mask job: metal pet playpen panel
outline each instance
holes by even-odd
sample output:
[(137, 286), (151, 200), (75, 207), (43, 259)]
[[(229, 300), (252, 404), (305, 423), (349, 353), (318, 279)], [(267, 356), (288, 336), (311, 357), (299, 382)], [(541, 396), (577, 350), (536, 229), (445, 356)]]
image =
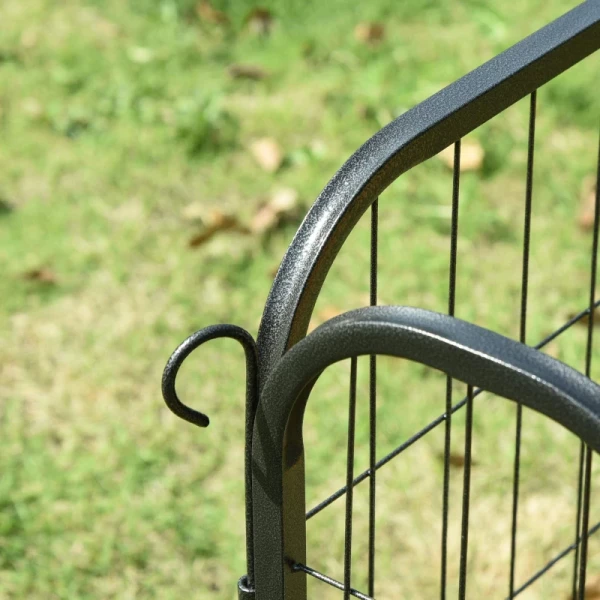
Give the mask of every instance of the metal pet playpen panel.
[[(429, 567), (439, 573), (439, 594), (443, 600), (448, 594), (449, 487), (453, 414), (465, 410), (464, 457), (458, 578), (458, 598), (467, 596), (473, 413), (475, 399), (484, 390), (516, 402), (516, 423), (507, 434), (514, 440), (514, 467), (510, 500), (512, 519), (507, 535), (510, 545), (509, 578), (499, 597), (516, 598), (568, 555), (574, 557), (571, 578), (572, 598), (585, 599), (588, 539), (600, 526), (590, 521), (593, 452), (600, 451), (600, 387), (590, 379), (594, 320), (600, 193), (596, 184), (594, 231), (590, 243), (588, 305), (534, 346), (526, 345), (527, 317), (535, 307), (528, 305), (529, 267), (538, 89), (600, 48), (600, 0), (589, 0), (406, 112), (374, 135), (336, 173), (307, 214), (282, 261), (266, 304), (256, 344), (248, 332), (233, 325), (214, 325), (192, 335), (172, 354), (163, 376), (163, 393), (168, 406), (180, 417), (204, 428), (209, 417), (184, 405), (174, 392), (178, 367), (193, 350), (210, 339), (230, 336), (245, 348), (247, 371), (246, 433), (246, 515), (247, 573), (237, 584), (241, 600), (305, 600), (308, 578), (320, 579), (322, 585), (338, 589), (340, 597), (377, 598), (376, 519), (386, 520), (377, 510), (376, 472), (439, 425), (445, 425), (441, 485), (440, 563)], [(456, 317), (457, 252), (459, 227), (461, 138), (527, 96), (530, 100), (527, 157), (524, 178), (522, 263), (517, 268), (520, 291), (519, 337), (514, 340)], [(379, 195), (400, 176), (453, 144), (454, 150), (450, 239), (448, 267), (449, 292), (447, 314), (400, 306), (378, 306)], [(578, 488), (572, 545), (555, 549), (553, 558), (523, 582), (516, 578), (520, 466), (523, 408), (532, 409), (565, 427), (581, 440), (577, 478)], [(343, 360), (350, 362), (347, 450), (345, 486), (307, 512), (303, 420), (313, 385), (328, 366)], [(377, 452), (377, 356), (401, 357), (447, 374), (444, 413), (382, 457)], [(370, 207), (371, 225), (369, 305), (332, 318), (307, 335), (314, 307), (328, 272), (351, 231)], [(306, 521), (341, 498), (345, 498), (345, 546), (342, 581), (312, 567), (306, 548)], [(355, 589), (352, 568), (353, 489), (369, 479), (367, 572), (365, 589)], [(368, 356), (369, 468), (357, 475), (354, 468), (358, 356)], [(581, 373), (540, 350), (586, 316), (587, 322), (586, 361)], [(459, 403), (453, 403), (453, 379), (466, 383), (466, 395)], [(595, 80), (596, 93), (600, 95), (600, 79)]]

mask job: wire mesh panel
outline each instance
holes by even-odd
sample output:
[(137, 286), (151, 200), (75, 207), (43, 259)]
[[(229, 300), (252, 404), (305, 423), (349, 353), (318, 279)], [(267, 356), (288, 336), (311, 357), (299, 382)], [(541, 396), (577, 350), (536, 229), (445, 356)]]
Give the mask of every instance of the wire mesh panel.
[[(248, 371), (246, 420), (247, 574), (239, 583), (240, 598), (303, 600), (315, 584), (311, 597), (373, 598), (394, 597), (465, 597), (493, 592), (496, 598), (527, 597), (538, 583), (560, 572), (562, 595), (584, 600), (590, 557), (588, 540), (600, 527), (591, 516), (594, 450), (600, 450), (600, 388), (592, 382), (594, 324), (600, 197), (596, 183), (590, 239), (576, 267), (565, 267), (578, 308), (564, 319), (552, 308), (562, 301), (539, 284), (536, 257), (544, 254), (544, 241), (552, 230), (545, 201), (548, 191), (536, 175), (540, 151), (553, 143), (537, 126), (544, 113), (545, 84), (560, 84), (560, 75), (600, 48), (600, 0), (588, 1), (396, 119), (362, 146), (333, 177), (307, 215), (282, 262), (266, 305), (256, 345), (246, 332), (228, 325), (195, 334), (178, 349), (166, 369), (162, 387), (169, 406), (183, 418), (205, 427), (209, 419), (180, 403), (173, 386), (180, 363), (198, 345), (217, 336), (234, 337), (245, 347)], [(493, 281), (494, 268), (509, 271), (514, 306), (506, 311), (504, 336), (478, 325), (485, 301), (478, 299), (480, 248), (462, 233), (474, 228), (472, 215), (482, 209), (462, 166), (469, 160), (467, 135), (511, 110), (513, 105), (526, 107), (522, 135), (509, 146), (521, 154), (519, 199), (511, 207), (521, 224), (501, 226), (490, 216), (490, 232), (519, 246), (485, 267), (485, 277)], [(381, 298), (390, 277), (403, 278), (402, 270), (384, 265), (382, 247), (390, 248), (396, 268), (409, 240), (387, 240), (382, 212), (402, 210), (386, 203), (389, 186), (410, 176), (448, 146), (451, 175), (441, 193), (448, 195), (445, 247), (414, 248), (414, 254), (434, 261), (441, 276), (425, 283), (417, 279), (419, 310), (377, 304), (411, 304), (410, 297)], [(357, 233), (369, 208), (369, 220), (359, 243), (369, 267), (364, 274), (365, 307), (332, 319), (329, 311), (318, 329), (308, 335), (345, 241)], [(332, 395), (330, 427), (335, 446), (324, 444), (333, 464), (330, 472), (311, 474), (310, 455), (323, 441), (305, 438), (304, 419), (311, 420), (311, 400), (340, 360), (348, 367), (337, 378), (345, 383), (345, 399)], [(408, 512), (416, 524), (418, 511), (425, 533), (414, 532), (423, 547), (414, 550), (398, 536), (403, 552), (380, 546), (380, 533)], [(401, 455), (416, 468), (433, 473), (428, 502), (407, 511), (397, 499), (409, 497), (415, 481), (395, 470)], [(573, 497), (559, 500), (529, 493), (535, 468), (572, 481)], [(555, 359), (557, 345), (586, 320), (580, 355), (569, 353), (569, 367)], [(556, 423), (580, 439), (575, 450), (559, 434), (537, 435), (538, 430)], [(412, 463), (409, 455), (428, 441), (433, 438), (440, 454)], [(337, 480), (339, 487), (307, 507), (312, 480), (321, 480), (320, 491)], [(307, 525), (320, 519), (319, 548), (307, 547)], [(503, 488), (494, 504), (481, 509), (482, 489)], [(584, 151), (593, 158), (596, 182), (600, 176), (600, 142)], [(426, 370), (394, 383), (406, 366), (406, 359)], [(421, 583), (406, 569), (418, 561), (430, 576)], [(411, 422), (414, 402), (422, 403), (429, 418)], [(384, 468), (398, 476), (391, 500)], [(382, 570), (415, 585), (396, 588)], [(353, 256), (348, 267), (353, 276), (361, 277)], [(480, 584), (473, 573), (478, 567), (488, 582)], [(342, 542), (343, 552), (334, 558), (335, 539)], [(546, 537), (544, 523), (560, 532)], [(549, 281), (561, 271), (551, 263)], [(427, 293), (435, 297), (436, 306), (427, 306)], [(598, 87), (597, 72), (586, 84)], [(504, 538), (501, 546), (481, 541)], [(525, 535), (534, 520), (543, 523)], [(572, 516), (556, 507), (569, 505)], [(434, 380), (444, 388), (433, 394)], [(536, 230), (536, 215), (545, 216)], [(442, 383), (431, 373), (442, 372)]]
[[(265, 597), (285, 593), (285, 597), (302, 597), (306, 590), (305, 575), (311, 575), (342, 590), (345, 596), (372, 597), (352, 586), (353, 495), (357, 360), (354, 355), (386, 354), (412, 360), (440, 370), (467, 383), (462, 504), (460, 523), (460, 555), (458, 585), (458, 597), (465, 597), (467, 586), (472, 437), (475, 385), (504, 397), (513, 399), (559, 422), (596, 449), (600, 444), (599, 426), (600, 388), (582, 374), (536, 350), (472, 324), (437, 313), (416, 309), (390, 306), (358, 309), (327, 322), (288, 352), (267, 382), (256, 415), (253, 446), (253, 495), (255, 506), (255, 535), (257, 592)], [(305, 473), (302, 446), (303, 417), (311, 388), (325, 366), (351, 356), (347, 446), (346, 485), (341, 492), (345, 497), (345, 540), (343, 580), (339, 581), (305, 563), (304, 498)], [(580, 546), (586, 547), (587, 535)]]

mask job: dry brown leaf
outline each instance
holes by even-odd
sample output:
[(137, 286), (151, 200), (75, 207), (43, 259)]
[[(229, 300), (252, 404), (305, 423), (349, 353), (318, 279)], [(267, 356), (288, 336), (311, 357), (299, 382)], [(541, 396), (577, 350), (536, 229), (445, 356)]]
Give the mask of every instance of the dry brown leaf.
[(204, 244), (210, 240), (216, 233), (227, 231), (236, 231), (240, 233), (247, 233), (247, 228), (240, 224), (239, 220), (233, 215), (226, 214), (216, 210), (215, 209), (206, 220), (204, 228), (198, 233), (190, 239), (188, 243), (189, 247), (194, 248)]
[(296, 190), (289, 188), (280, 188), (282, 189), (276, 190), (268, 202), (260, 206), (253, 218), (250, 225), (251, 232), (260, 235), (269, 230), (273, 229), (281, 222), (284, 217), (293, 214), (297, 208), (298, 196)]
[(203, 0), (196, 5), (196, 12), (200, 20), (213, 24), (224, 25), (229, 24), (229, 17), (223, 12), (214, 8), (208, 0)]
[[(482, 168), (485, 155), (484, 150), (480, 143), (476, 140), (465, 140), (461, 143), (460, 172), (476, 171)], [(454, 169), (454, 145), (451, 145), (438, 154), (443, 163), (451, 169)]]
[(41, 267), (33, 269), (27, 271), (22, 274), (23, 279), (49, 285), (54, 285), (57, 283), (57, 279), (56, 275), (50, 268), (46, 267)]
[[(464, 454), (456, 452), (451, 452), (449, 456), (449, 463), (451, 467), (459, 468), (463, 468), (465, 465), (465, 458)], [(477, 461), (471, 457), (471, 467), (477, 466)], [(438, 459), (442, 461), (444, 460), (444, 456), (443, 452), (438, 454)]]
[[(588, 578), (586, 582), (584, 594), (584, 600), (600, 600), (600, 576), (595, 576), (597, 577)], [(574, 600), (574, 596), (571, 594), (568, 596), (569, 600)]]
[(261, 138), (252, 143), (250, 149), (257, 163), (266, 171), (270, 173), (273, 173), (277, 171), (283, 162), (283, 153), (278, 143), (272, 138)]
[(261, 205), (256, 213), (253, 217), (250, 226), (250, 230), (255, 234), (260, 235), (271, 229), (275, 228), (279, 220), (278, 215), (267, 202), (266, 204)]
[(266, 78), (268, 75), (267, 71), (260, 66), (248, 64), (233, 64), (228, 67), (228, 73), (231, 78), (236, 79), (245, 79), (258, 81)]
[(580, 228), (585, 231), (593, 229), (594, 225), (595, 213), (596, 191), (596, 182), (595, 178), (590, 176), (583, 181), (581, 193), (580, 206), (580, 210), (578, 218), (578, 223)]
[(256, 35), (267, 35), (271, 32), (274, 22), (274, 18), (271, 12), (265, 8), (257, 7), (250, 12), (246, 19), (246, 26), (250, 32)]
[(385, 38), (385, 29), (383, 23), (373, 22), (363, 22), (358, 24), (357, 24), (354, 30), (355, 39), (364, 44), (374, 45), (379, 43)]
[(298, 194), (296, 190), (292, 188), (278, 188), (273, 194), (270, 201), (270, 205), (279, 213), (291, 213), (298, 207)]
[(212, 210), (206, 220), (207, 225), (219, 228), (220, 229), (228, 229), (240, 226), (239, 225), (239, 222), (236, 216), (226, 213), (224, 213), (219, 210)]

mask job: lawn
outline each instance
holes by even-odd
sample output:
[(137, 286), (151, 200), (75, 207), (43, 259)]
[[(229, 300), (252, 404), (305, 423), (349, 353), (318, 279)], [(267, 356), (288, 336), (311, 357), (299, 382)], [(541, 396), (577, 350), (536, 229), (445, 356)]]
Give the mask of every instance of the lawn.
[[(243, 478), (243, 356), (234, 342), (215, 340), (186, 363), (179, 378), (180, 395), (211, 416), (211, 427), (202, 431), (171, 416), (160, 398), (160, 376), (171, 350), (195, 329), (217, 322), (235, 322), (255, 335), (274, 273), (304, 214), (332, 175), (363, 142), (395, 117), (577, 4), (574, 0), (504, 3), (487, 0), (333, 2), (261, 2), (262, 11), (238, 0), (208, 3), (189, 0), (4, 0), (0, 6), (0, 321), (0, 599), (201, 598), (231, 600), (244, 567)], [(600, 57), (595, 55), (539, 90), (537, 127), (528, 342), (534, 344), (587, 304), (591, 234), (582, 213), (596, 166), (600, 101), (597, 92)], [(525, 99), (472, 133), (464, 142), (482, 156), (462, 177), (456, 315), (515, 338), (518, 334), (522, 230), (529, 103)], [(452, 174), (443, 158), (436, 157), (405, 174), (386, 191), (380, 202), (380, 302), (446, 311)], [(443, 435), (441, 428), (379, 472), (377, 598), (423, 598), (437, 595)], [(476, 403), (470, 558), (471, 597), (505, 598), (507, 588), (515, 406), (484, 396)], [(579, 443), (562, 429), (526, 411), (524, 428), (518, 578), (521, 582), (573, 540)], [(348, 364), (329, 368), (317, 385), (306, 419), (308, 499), (309, 507), (344, 483)], [(443, 411), (445, 379), (440, 373), (382, 358), (379, 367), (379, 452), (382, 456)], [(356, 227), (334, 265), (315, 309), (313, 325), (368, 302), (368, 217)], [(309, 522), (309, 563), (343, 579), (343, 513), (340, 503)], [(464, 414), (456, 414), (453, 444), (457, 465), (452, 471), (450, 593), (457, 584)], [(544, 350), (579, 369), (584, 365), (586, 328), (578, 324)], [(570, 598), (570, 557), (521, 598)], [(357, 488), (355, 587), (364, 588), (366, 567), (366, 489)], [(357, 471), (367, 465), (366, 403), (359, 403)], [(600, 573), (600, 545), (591, 543), (590, 577)], [(360, 399), (367, 400), (367, 365), (359, 361)], [(311, 587), (311, 598), (338, 598), (318, 583)], [(592, 377), (600, 376), (597, 349)], [(457, 383), (455, 400), (465, 392)]]

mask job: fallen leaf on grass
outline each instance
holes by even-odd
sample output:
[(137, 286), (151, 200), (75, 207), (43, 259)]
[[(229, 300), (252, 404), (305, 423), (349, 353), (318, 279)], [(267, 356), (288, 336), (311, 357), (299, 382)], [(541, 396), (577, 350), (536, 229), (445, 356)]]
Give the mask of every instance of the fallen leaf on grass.
[(203, 0), (196, 5), (196, 12), (201, 21), (209, 23), (221, 25), (225, 25), (229, 24), (229, 19), (225, 13), (214, 8), (208, 0)]
[(260, 206), (257, 212), (252, 219), (250, 227), (253, 233), (261, 235), (268, 230), (274, 228), (278, 221), (277, 213), (267, 204)]
[[(475, 140), (465, 140), (461, 143), (460, 172), (477, 171), (482, 167), (484, 159), (485, 153), (483, 148), (479, 142)], [(446, 166), (453, 170), (454, 166), (454, 145), (451, 145), (438, 154), (438, 156)]]
[(250, 149), (257, 163), (266, 171), (270, 173), (273, 173), (277, 171), (283, 162), (283, 153), (278, 143), (272, 138), (261, 138), (252, 143)]
[(231, 78), (236, 79), (245, 79), (257, 81), (264, 79), (268, 76), (268, 73), (260, 66), (248, 64), (233, 64), (228, 67), (228, 73)]
[[(451, 467), (459, 468), (463, 468), (465, 465), (465, 458), (464, 454), (456, 452), (451, 452), (449, 456), (449, 463)], [(444, 454), (439, 452), (437, 456), (440, 461), (444, 461)], [(477, 461), (471, 457), (471, 467), (477, 466)]]
[(283, 218), (294, 213), (298, 203), (298, 195), (295, 189), (287, 188), (281, 188), (274, 193), (268, 202), (260, 206), (253, 218), (250, 225), (250, 231), (255, 234), (261, 235), (267, 231), (273, 229), (281, 222)]
[(266, 36), (270, 33), (274, 23), (274, 18), (271, 12), (265, 8), (257, 7), (250, 12), (246, 19), (246, 25), (249, 31), (254, 34)]
[(223, 213), (219, 211), (213, 211), (206, 220), (204, 228), (189, 240), (188, 244), (190, 248), (195, 248), (204, 244), (210, 240), (216, 233), (227, 231), (236, 231), (240, 233), (248, 233), (247, 228), (243, 226), (235, 216)]
[(580, 210), (578, 218), (578, 223), (580, 228), (585, 231), (593, 229), (594, 225), (595, 215), (596, 191), (596, 182), (594, 177), (587, 177), (584, 181), (582, 187), (580, 205)]
[(356, 40), (364, 44), (374, 45), (382, 41), (385, 35), (385, 29), (383, 23), (373, 22), (364, 22), (357, 24), (354, 30), (354, 35)]
[(46, 267), (41, 267), (33, 269), (27, 271), (22, 274), (23, 279), (39, 283), (50, 285), (54, 285), (57, 283), (57, 279), (56, 275), (50, 268)]
[(298, 204), (298, 195), (297, 191), (291, 188), (280, 188), (274, 192), (274, 193), (269, 204), (277, 213), (289, 213), (296, 209)]

